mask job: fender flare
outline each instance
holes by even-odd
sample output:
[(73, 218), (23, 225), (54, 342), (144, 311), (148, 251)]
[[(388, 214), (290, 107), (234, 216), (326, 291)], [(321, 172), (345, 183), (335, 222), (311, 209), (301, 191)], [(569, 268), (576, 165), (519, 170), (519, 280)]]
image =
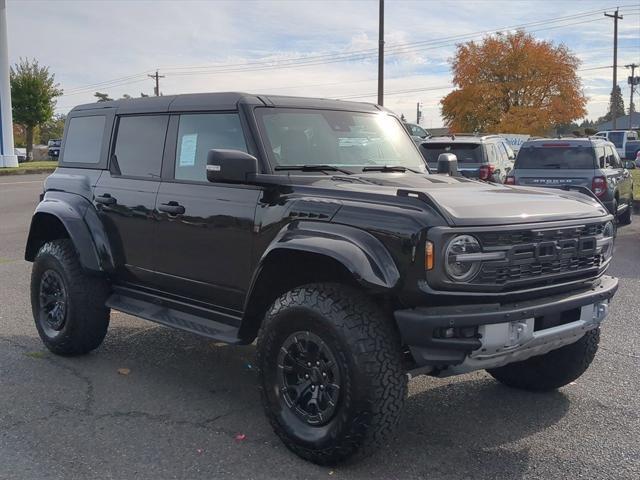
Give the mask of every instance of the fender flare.
[[(365, 231), (354, 227), (323, 222), (314, 222), (303, 221), (289, 223), (277, 235), (263, 254), (258, 265), (256, 277), (262, 272), (262, 267), (272, 253), (278, 250), (291, 250), (319, 254), (329, 257), (343, 265), (353, 276), (356, 281), (366, 287), (376, 290), (387, 290), (395, 288), (399, 282), (400, 275), (395, 262), (388, 250), (377, 238)], [(257, 279), (253, 278), (251, 292)]]
[(25, 253), (25, 260), (33, 261), (41, 244), (41, 239), (47, 237), (47, 232), (41, 230), (46, 221), (45, 217), (53, 217), (63, 225), (77, 252), (81, 267), (90, 272), (99, 273), (113, 271), (114, 267), (113, 257), (106, 233), (96, 211), (91, 202), (79, 195), (64, 192), (48, 191), (37, 207), (32, 218)]

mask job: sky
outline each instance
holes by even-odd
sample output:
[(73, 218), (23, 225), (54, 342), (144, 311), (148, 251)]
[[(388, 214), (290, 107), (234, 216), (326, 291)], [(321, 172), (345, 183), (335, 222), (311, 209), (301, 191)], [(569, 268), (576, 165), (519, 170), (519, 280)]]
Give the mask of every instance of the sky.
[[(378, 0), (263, 0), (210, 1), (172, 0), (7, 0), (10, 63), (15, 63), (22, 57), (34, 58), (50, 68), (65, 94), (57, 100), (56, 113), (65, 113), (78, 104), (94, 102), (94, 91), (106, 92), (111, 96), (153, 94), (154, 81), (146, 75), (159, 71), (162, 94), (223, 91), (323, 97), (376, 102), (377, 92)], [(488, 33), (512, 31), (521, 26), (538, 38), (564, 44), (583, 61), (579, 73), (588, 102), (588, 118), (595, 119), (606, 112), (613, 74), (613, 19), (604, 16), (604, 11), (614, 12), (616, 5), (612, 0), (424, 0), (418, 1), (386, 0), (385, 5), (385, 106), (415, 122), (417, 102), (421, 102), (425, 128), (441, 127), (440, 100), (452, 89), (450, 63), (457, 43), (480, 39)], [(623, 19), (619, 22), (618, 81), (628, 107), (629, 93), (626, 64), (640, 63), (640, 0), (617, 0)]]

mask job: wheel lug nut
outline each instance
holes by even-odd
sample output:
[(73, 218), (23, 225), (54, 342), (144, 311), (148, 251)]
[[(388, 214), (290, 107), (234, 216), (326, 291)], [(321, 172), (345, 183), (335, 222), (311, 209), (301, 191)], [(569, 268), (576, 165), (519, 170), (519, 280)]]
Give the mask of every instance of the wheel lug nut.
[(309, 374), (305, 374), (305, 378), (308, 379), (309, 378)]
[(311, 367), (311, 362), (308, 362), (307, 365), (309, 367)]
[(320, 366), (320, 362), (318, 360), (316, 363), (316, 366)]
[(326, 372), (323, 372), (322, 375), (324, 377), (328, 376), (327, 375)]
[(325, 386), (324, 388), (324, 385), (321, 385), (320, 388), (320, 390), (324, 390)]

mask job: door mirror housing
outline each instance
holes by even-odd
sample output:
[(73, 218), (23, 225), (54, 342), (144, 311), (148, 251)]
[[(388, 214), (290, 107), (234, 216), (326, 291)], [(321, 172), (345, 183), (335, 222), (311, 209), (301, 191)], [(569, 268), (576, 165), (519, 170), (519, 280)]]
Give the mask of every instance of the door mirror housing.
[(213, 149), (208, 152), (207, 157), (206, 173), (208, 182), (225, 183), (247, 183), (250, 178), (258, 173), (258, 161), (255, 157), (245, 152), (239, 150)]
[(456, 155), (451, 153), (443, 153), (438, 156), (437, 171), (438, 174), (446, 174), (452, 176), (458, 176), (458, 163)]
[(634, 161), (633, 161), (628, 160), (624, 162), (624, 166), (625, 168), (630, 170), (632, 169), (636, 169), (636, 165)]

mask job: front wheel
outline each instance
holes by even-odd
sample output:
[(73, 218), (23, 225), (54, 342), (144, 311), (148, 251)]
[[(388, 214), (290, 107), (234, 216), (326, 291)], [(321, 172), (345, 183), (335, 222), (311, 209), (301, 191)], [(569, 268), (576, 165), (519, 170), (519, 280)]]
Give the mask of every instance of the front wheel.
[(500, 382), (510, 387), (531, 391), (550, 391), (566, 385), (580, 377), (587, 369), (593, 360), (598, 349), (600, 334), (600, 327), (587, 332), (582, 338), (575, 342), (540, 356), (536, 356), (520, 362), (511, 363), (502, 367), (486, 370), (490, 375)]
[(355, 454), (365, 455), (381, 445), (397, 424), (406, 397), (407, 381), (403, 371), (399, 336), (378, 306), (359, 291), (343, 285), (329, 284), (316, 284), (296, 288), (277, 299), (267, 314), (260, 333), (257, 350), (261, 396), (265, 411), (275, 432), (289, 449), (301, 457), (319, 464), (335, 464)]
[(632, 223), (633, 198), (632, 196), (627, 206), (627, 208), (621, 216), (620, 214), (619, 221), (620, 225), (628, 225)]

